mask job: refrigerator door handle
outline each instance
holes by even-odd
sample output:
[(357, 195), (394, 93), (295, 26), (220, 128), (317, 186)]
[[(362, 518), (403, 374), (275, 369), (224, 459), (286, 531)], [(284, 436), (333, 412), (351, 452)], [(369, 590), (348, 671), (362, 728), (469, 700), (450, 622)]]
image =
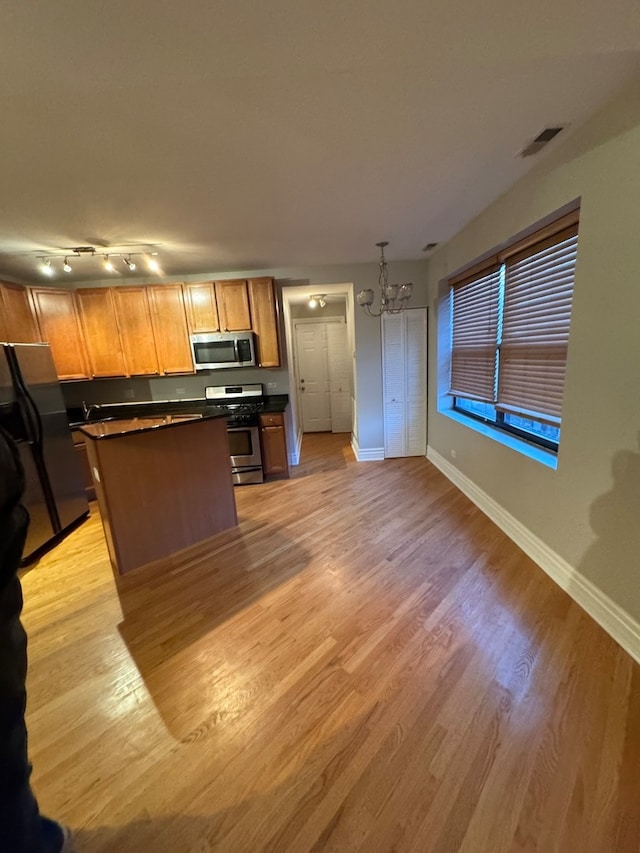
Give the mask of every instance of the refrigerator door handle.
[(29, 440), (41, 446), (43, 438), (42, 422), (37, 408), (19, 372), (15, 373), (14, 380), (19, 387), (21, 394), (19, 402), (27, 428)]

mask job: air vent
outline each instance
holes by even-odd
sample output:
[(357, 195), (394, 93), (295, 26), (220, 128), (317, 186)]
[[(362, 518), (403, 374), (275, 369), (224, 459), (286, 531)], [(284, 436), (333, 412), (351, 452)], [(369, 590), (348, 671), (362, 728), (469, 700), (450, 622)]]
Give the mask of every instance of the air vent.
[(424, 246), (422, 250), (423, 252), (427, 252), (435, 248), (438, 244), (437, 242), (430, 242)]
[(554, 127), (547, 127), (536, 136), (526, 147), (521, 150), (520, 155), (522, 157), (526, 157), (531, 156), (537, 153), (563, 130), (563, 126), (558, 126)]

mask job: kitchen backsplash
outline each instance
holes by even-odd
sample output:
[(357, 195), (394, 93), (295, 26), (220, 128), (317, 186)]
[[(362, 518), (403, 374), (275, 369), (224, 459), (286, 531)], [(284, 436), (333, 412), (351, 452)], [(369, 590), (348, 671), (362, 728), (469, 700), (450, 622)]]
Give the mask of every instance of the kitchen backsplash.
[(263, 383), (265, 395), (289, 394), (289, 381), (287, 369), (242, 368), (199, 372), (194, 375), (184, 375), (157, 377), (144, 377), (128, 379), (101, 379), (90, 381), (62, 383), (63, 395), (67, 408), (81, 406), (83, 401), (88, 405), (119, 402), (187, 399), (204, 398), (206, 385), (229, 385), (255, 383)]

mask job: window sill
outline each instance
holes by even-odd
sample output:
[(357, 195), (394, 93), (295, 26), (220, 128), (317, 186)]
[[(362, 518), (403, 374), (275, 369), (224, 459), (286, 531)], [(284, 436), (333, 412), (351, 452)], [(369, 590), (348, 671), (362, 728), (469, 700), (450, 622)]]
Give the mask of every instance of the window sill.
[(553, 452), (490, 425), (482, 422), (452, 409), (440, 409), (439, 413), (483, 435), (552, 469), (557, 469), (558, 462), (557, 455)]

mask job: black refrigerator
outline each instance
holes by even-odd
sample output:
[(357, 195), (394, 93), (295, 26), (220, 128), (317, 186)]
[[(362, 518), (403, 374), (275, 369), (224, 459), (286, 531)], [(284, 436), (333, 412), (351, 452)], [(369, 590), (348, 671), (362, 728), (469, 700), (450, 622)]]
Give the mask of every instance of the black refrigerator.
[(22, 502), (29, 512), (30, 520), (23, 556), (23, 565), (30, 562), (60, 537), (62, 533), (88, 515), (89, 507), (84, 488), (80, 464), (73, 446), (66, 410), (49, 345), (45, 344), (22, 344), (0, 343), (0, 425), (16, 441), (26, 477), (26, 487)]

